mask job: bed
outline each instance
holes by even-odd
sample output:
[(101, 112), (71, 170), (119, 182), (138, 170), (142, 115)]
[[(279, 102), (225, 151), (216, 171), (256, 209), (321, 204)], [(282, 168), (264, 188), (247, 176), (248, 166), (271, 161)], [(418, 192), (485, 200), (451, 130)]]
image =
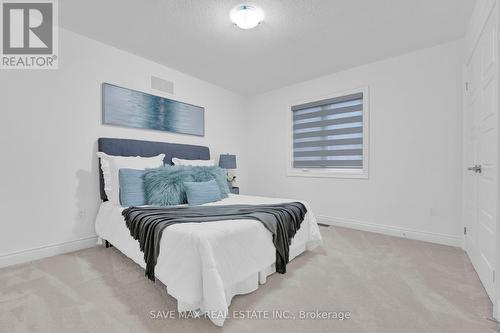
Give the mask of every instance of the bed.
[[(267, 276), (274, 273), (275, 251), (272, 241), (272, 235), (257, 220), (229, 220), (198, 224), (189, 223), (172, 225), (164, 230), (160, 245), (160, 253), (154, 274), (167, 288), (167, 292), (178, 301), (178, 311), (194, 311), (206, 315), (216, 326), (222, 326), (227, 315), (232, 298), (236, 295), (249, 293), (257, 289), (259, 284), (265, 283)], [(165, 153), (165, 163), (170, 164), (173, 157), (188, 159), (211, 159), (208, 147), (122, 139), (100, 138), (98, 142), (98, 150), (110, 155), (151, 157), (160, 153)], [(100, 178), (102, 204), (97, 215), (95, 228), (98, 236), (109, 242), (125, 255), (144, 268), (145, 264), (143, 253), (140, 251), (138, 241), (132, 238), (122, 215), (123, 207), (107, 201), (101, 173)], [(290, 261), (306, 250), (310, 250), (321, 244), (321, 236), (314, 215), (306, 202), (301, 201), (307, 208), (307, 213), (290, 247)], [(294, 200), (230, 194), (228, 198), (207, 205), (256, 204), (271, 204), (289, 202)]]

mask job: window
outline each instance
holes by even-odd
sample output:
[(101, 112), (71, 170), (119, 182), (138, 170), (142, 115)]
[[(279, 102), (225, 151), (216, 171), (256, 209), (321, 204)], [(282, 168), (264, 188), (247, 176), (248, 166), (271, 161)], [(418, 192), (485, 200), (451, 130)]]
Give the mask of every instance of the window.
[(368, 178), (368, 89), (358, 89), (358, 90), (326, 97), (319, 100), (307, 101), (292, 106), (286, 111), (290, 114), (292, 128), (291, 143), (291, 157), (288, 174), (292, 176), (339, 177)]

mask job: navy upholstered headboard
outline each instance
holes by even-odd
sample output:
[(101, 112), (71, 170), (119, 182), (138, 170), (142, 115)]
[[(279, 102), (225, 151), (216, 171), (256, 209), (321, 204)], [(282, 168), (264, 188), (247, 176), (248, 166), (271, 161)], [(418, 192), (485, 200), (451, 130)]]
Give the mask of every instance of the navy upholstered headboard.
[[(120, 156), (135, 156), (150, 157), (158, 155), (162, 153), (166, 154), (164, 161), (165, 164), (172, 164), (172, 158), (176, 157), (184, 159), (195, 159), (206, 160), (210, 159), (210, 152), (208, 147), (192, 145), (171, 143), (146, 141), (138, 140), (111, 138), (98, 138), (98, 151), (103, 152), (109, 155)], [(101, 168), (99, 167), (100, 195), (102, 200), (106, 201), (107, 199), (104, 189), (104, 182)]]

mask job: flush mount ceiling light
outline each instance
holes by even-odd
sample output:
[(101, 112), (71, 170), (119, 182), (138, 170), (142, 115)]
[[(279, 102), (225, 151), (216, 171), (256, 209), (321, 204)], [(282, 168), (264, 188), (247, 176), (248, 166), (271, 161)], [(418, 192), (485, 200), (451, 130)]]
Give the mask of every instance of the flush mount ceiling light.
[(258, 7), (254, 5), (247, 4), (243, 4), (235, 7), (231, 10), (230, 14), (230, 18), (233, 23), (242, 29), (251, 29), (257, 26), (264, 18), (264, 14), (262, 10)]

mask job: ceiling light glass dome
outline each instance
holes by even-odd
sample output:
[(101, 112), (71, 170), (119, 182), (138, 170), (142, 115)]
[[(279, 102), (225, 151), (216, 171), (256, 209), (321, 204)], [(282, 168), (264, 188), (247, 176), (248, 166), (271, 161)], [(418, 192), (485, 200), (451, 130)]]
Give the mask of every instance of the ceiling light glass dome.
[(251, 29), (257, 26), (264, 18), (264, 14), (262, 10), (256, 6), (247, 4), (243, 4), (237, 6), (231, 10), (230, 14), (230, 18), (233, 23), (242, 29)]

